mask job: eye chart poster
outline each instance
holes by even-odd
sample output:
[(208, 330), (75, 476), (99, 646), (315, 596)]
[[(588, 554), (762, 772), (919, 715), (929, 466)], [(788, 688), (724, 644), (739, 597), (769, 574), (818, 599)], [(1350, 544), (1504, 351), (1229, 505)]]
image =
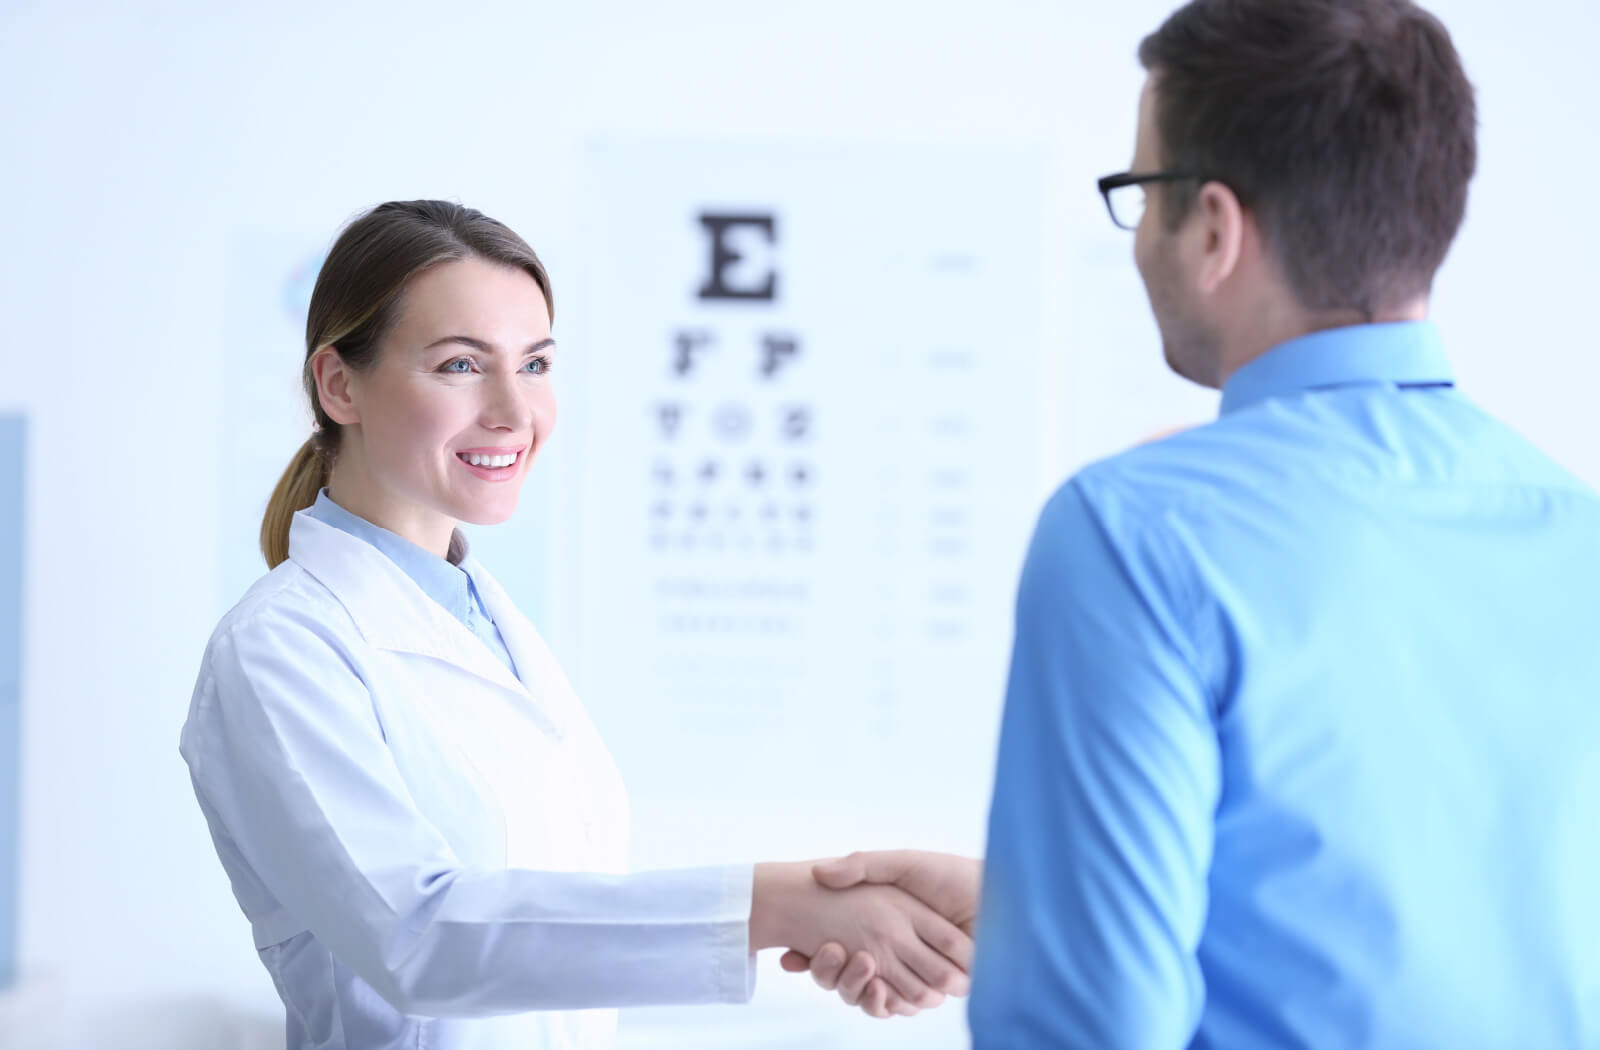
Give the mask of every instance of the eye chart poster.
[(576, 514), (560, 608), (575, 643), (563, 653), (635, 797), (676, 799), (791, 798), (979, 803), (986, 796), (1011, 635), (1015, 583), (1032, 522), (1046, 164), (1044, 154), (1020, 149), (861, 145), (772, 145), (612, 141), (592, 145), (584, 164), (583, 301), (558, 315), (565, 441), (576, 439)]

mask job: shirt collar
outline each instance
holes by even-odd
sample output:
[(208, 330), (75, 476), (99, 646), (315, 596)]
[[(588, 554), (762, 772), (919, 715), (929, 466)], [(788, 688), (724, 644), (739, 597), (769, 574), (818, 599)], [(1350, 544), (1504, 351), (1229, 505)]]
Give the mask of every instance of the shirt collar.
[(1243, 366), (1224, 384), (1220, 412), (1223, 416), (1269, 399), (1320, 388), (1358, 384), (1449, 383), (1454, 379), (1437, 327), (1432, 322), (1420, 321), (1348, 326), (1320, 331), (1283, 343)]
[(331, 500), (325, 488), (320, 491), (316, 501), (306, 512), (312, 517), (365, 541), (387, 556), (431, 598), (457, 618), (464, 620), (471, 600), (470, 577), (460, 563), (469, 555), (465, 538), (458, 529), (453, 533), (447, 560), (347, 510)]

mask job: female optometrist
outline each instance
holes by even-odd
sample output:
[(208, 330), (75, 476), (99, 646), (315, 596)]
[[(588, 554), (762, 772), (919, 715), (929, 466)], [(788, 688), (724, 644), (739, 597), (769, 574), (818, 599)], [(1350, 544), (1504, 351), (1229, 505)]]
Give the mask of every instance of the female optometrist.
[(626, 874), (627, 803), (617, 770), (549, 650), (486, 570), (471, 557), (457, 523), (497, 524), (512, 515), (527, 469), (554, 426), (550, 281), (531, 248), (502, 224), (454, 203), (425, 201), (381, 204), (343, 230), (320, 271), (310, 303), (304, 378), (317, 426), (274, 490), (261, 531), (269, 571), (218, 624), (205, 652), (180, 746), (222, 864), (287, 1011), (288, 1048), (492, 1050), (612, 1047), (616, 1006), (747, 1001), (753, 989), (753, 951), (784, 946), (807, 957), (837, 945), (876, 968), (874, 1013), (912, 1012), (964, 987), (972, 940), (937, 911), (892, 885), (823, 889), (807, 864), (757, 864)]

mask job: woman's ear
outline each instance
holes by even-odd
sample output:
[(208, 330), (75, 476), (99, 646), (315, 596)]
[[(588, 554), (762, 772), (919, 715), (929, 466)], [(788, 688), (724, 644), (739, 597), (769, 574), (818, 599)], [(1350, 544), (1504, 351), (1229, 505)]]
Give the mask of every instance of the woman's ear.
[(360, 423), (359, 411), (352, 396), (351, 385), (353, 374), (332, 344), (320, 347), (314, 354), (310, 363), (315, 389), (315, 395), (323, 411), (336, 423), (343, 425)]

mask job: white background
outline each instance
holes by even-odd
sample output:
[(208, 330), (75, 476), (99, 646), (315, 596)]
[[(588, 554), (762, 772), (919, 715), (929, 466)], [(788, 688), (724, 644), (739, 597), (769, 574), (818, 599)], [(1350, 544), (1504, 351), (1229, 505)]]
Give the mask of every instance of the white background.
[[(1070, 469), (1174, 424), (1206, 419), (1215, 397), (1165, 376), (1124, 237), (1110, 228), (1092, 179), (1128, 166), (1140, 72), (1132, 52), (1168, 3), (841, 3), (531, 3), (326, 5), (50, 4), (11, 0), (0, 11), (0, 185), (4, 185), (0, 407), (29, 415), (23, 714), (20, 963), (32, 1018), (3, 1032), (6, 1045), (172, 1049), (277, 1045), (275, 1003), (208, 841), (175, 745), (202, 645), (226, 601), (225, 567), (249, 541), (222, 512), (232, 454), (287, 461), (270, 436), (228, 435), (229, 378), (255, 367), (228, 357), (235, 344), (277, 337), (240, 329), (239, 244), (322, 245), (355, 212), (387, 198), (455, 197), (508, 222), (537, 248), (555, 276), (558, 336), (577, 351), (586, 322), (585, 144), (607, 137), (1040, 148), (1049, 158), (1034, 447), (1017, 451), (1037, 465), (1028, 513)], [(1481, 161), (1465, 228), (1440, 278), (1435, 306), (1464, 388), (1593, 483), (1600, 483), (1600, 350), (1591, 319), (1600, 285), (1600, 211), (1593, 203), (1600, 107), (1591, 51), (1600, 23), (1594, 0), (1437, 2), (1480, 91)], [(736, 783), (718, 814), (664, 804), (641, 811), (641, 849), (779, 859), (880, 843), (980, 850), (984, 798), (929, 807), (914, 788), (929, 772), (910, 747), (885, 751), (907, 790), (874, 793), (846, 812), (809, 803), (808, 785), (828, 770), (826, 755), (795, 751), (789, 801), (740, 806)], [(650, 1012), (631, 1021), (635, 1046), (963, 1046), (960, 1007), (884, 1025), (850, 1017), (800, 980), (764, 970), (756, 1008)], [(513, 524), (478, 536), (477, 548), (562, 651), (602, 652), (621, 640), (578, 636), (559, 598), (583, 584), (557, 556), (583, 542), (563, 524), (575, 466), (558, 435)], [(956, 777), (985, 781), (992, 739), (981, 739)], [(981, 195), (946, 200), (952, 215), (983, 211)], [(293, 323), (270, 322), (286, 334), (290, 368), (300, 353)]]

